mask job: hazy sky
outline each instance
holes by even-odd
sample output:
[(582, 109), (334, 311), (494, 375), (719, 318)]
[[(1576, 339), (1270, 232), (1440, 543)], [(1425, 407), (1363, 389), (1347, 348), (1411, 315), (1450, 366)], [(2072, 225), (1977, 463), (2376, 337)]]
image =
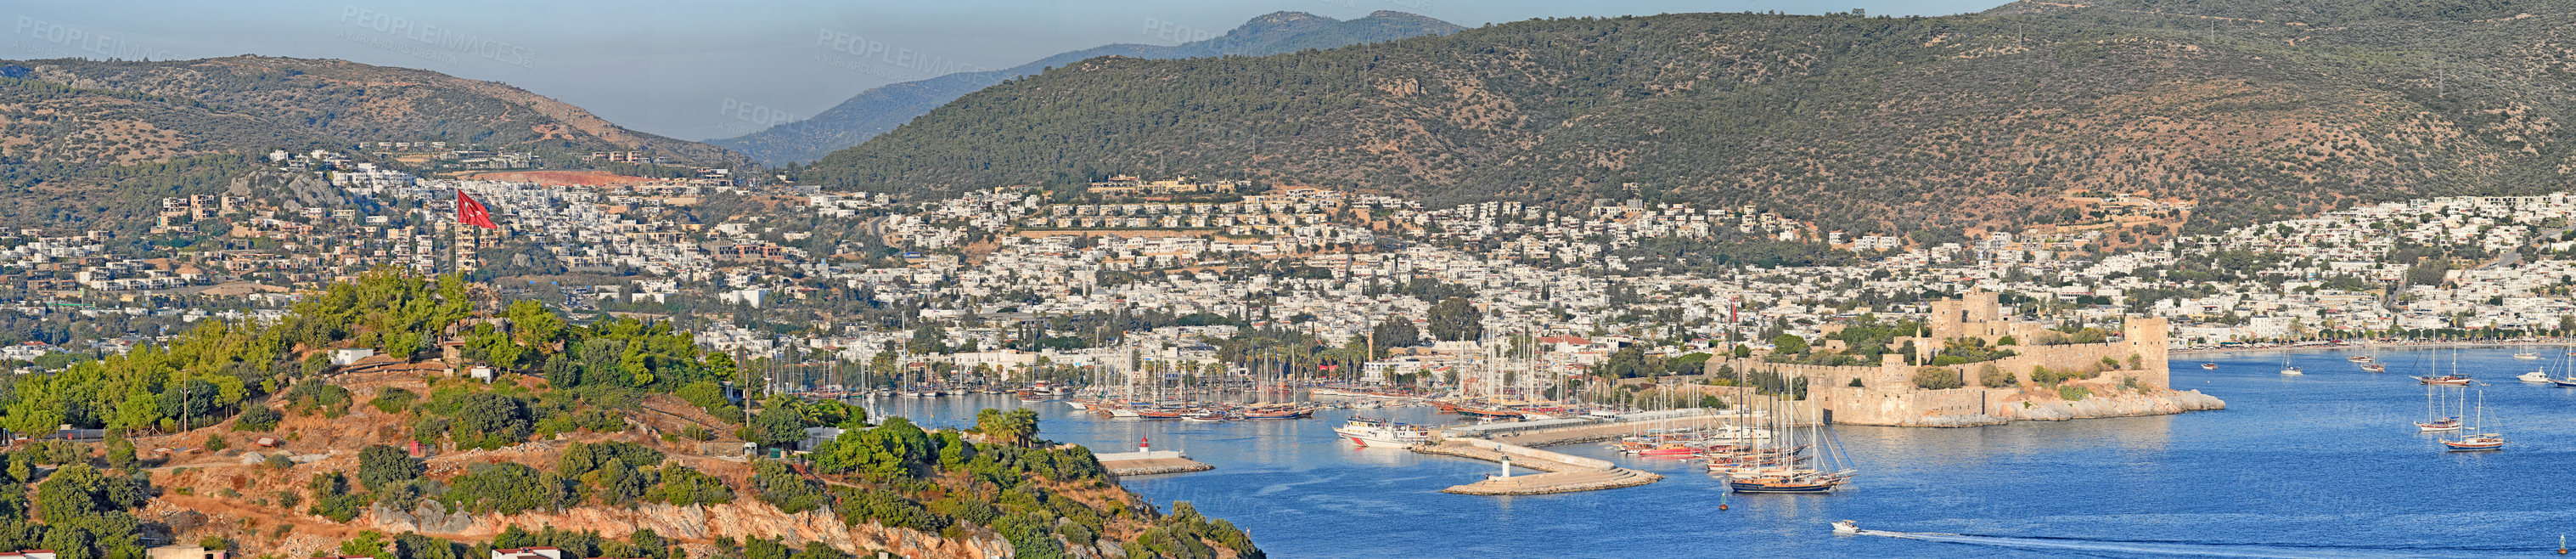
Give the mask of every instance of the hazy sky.
[(1058, 53), (1114, 43), (1174, 44), (1219, 35), (1253, 17), (1276, 11), (1301, 11), (1339, 19), (1356, 19), (1378, 9), (1412, 12), (1471, 27), (1543, 17), (1641, 15), (1664, 13), (1766, 11), (1819, 14), (1861, 8), (1875, 15), (1939, 15), (1986, 10), (2001, 0), (1838, 1), (1502, 0), (1270, 0), (999, 1), (995, 0), (703, 2), (658, 1), (592, 2), (455, 0), (443, 2), (331, 1), (157, 2), (21, 0), (0, 9), (12, 32), (0, 46), (0, 58), (202, 58), (243, 54), (344, 59), (370, 64), (423, 68), (468, 78), (503, 82), (572, 103), (629, 128), (692, 140), (736, 136), (779, 122), (811, 116), (866, 88), (955, 72), (1007, 68)]

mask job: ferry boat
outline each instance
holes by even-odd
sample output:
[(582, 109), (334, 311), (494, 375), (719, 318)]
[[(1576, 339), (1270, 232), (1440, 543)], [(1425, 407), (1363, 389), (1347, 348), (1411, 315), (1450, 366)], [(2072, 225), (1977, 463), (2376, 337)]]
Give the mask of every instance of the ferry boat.
[(1402, 424), (1380, 419), (1354, 416), (1342, 426), (1333, 429), (1335, 433), (1361, 447), (1405, 447), (1428, 440), (1432, 435), (1431, 430), (1426, 427)]

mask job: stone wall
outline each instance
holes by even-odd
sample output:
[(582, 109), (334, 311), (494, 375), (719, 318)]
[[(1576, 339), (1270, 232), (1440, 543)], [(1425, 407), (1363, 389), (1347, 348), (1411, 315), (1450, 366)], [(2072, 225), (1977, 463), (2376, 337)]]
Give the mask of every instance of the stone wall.
[[(2022, 388), (2038, 386), (2031, 374), (2040, 366), (2055, 371), (2104, 369), (2091, 385), (2126, 388), (2134, 378), (2140, 401), (2097, 406), (2115, 415), (2142, 415), (2224, 407), (2214, 399), (2196, 394), (2178, 398), (2171, 393), (2165, 319), (2132, 317), (2123, 326), (2123, 338), (2105, 343), (2010, 347), (2020, 355), (1992, 361), (1949, 366), (1959, 372), (1966, 387), (1940, 390), (1919, 389), (1912, 380), (1920, 366), (1906, 365), (1903, 354), (1885, 354), (1878, 366), (1827, 366), (1769, 363), (1758, 358), (1710, 360), (1706, 370), (1711, 376), (1722, 366), (1745, 372), (1769, 371), (1807, 380), (1810, 398), (1817, 401), (1833, 423), (1873, 425), (1953, 425), (1998, 423), (2027, 415), (2002, 407), (2005, 399), (2024, 395)], [(2011, 331), (2019, 339), (2036, 339), (2037, 325), (2004, 321), (1995, 315), (1991, 293), (1980, 299), (1973, 292), (1968, 300), (1935, 302), (1934, 333), (1998, 338)], [(2016, 376), (2016, 386), (1998, 389), (1982, 387), (1979, 375), (1989, 366)], [(2117, 364), (2116, 368), (2104, 366), (2105, 358)], [(1940, 345), (1918, 341), (1917, 347)], [(1856, 378), (1862, 386), (1850, 386)]]

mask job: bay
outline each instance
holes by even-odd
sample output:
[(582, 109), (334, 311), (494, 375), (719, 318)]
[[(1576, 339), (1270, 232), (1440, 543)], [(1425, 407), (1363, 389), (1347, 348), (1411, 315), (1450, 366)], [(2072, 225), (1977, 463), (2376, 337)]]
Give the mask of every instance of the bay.
[[(2576, 491), (2563, 481), (2576, 463), (2576, 390), (2515, 382), (2514, 375), (2547, 365), (2557, 375), (2561, 349), (2543, 349), (2544, 360), (2515, 360), (2511, 348), (2458, 350), (2461, 371), (2476, 376), (2494, 429), (2513, 442), (2502, 452), (2448, 453), (2410, 424), (2426, 417), (2425, 389), (2407, 375), (2449, 370), (2450, 350), (2398, 350), (2379, 353), (2389, 372), (2370, 374), (2345, 361), (2352, 351), (2254, 352), (2175, 357), (2174, 383), (2224, 398), (2230, 409), (2170, 416), (2038, 422), (1956, 429), (1833, 426), (1862, 475), (1837, 495), (1725, 495), (1730, 511), (1716, 510), (1724, 486), (1693, 462), (1623, 456), (1591, 442), (1549, 448), (1667, 475), (1661, 483), (1634, 488), (1538, 496), (1482, 497), (1437, 492), (1497, 471), (1493, 463), (1352, 446), (1329, 431), (1354, 413), (1418, 423), (1456, 422), (1426, 407), (1324, 411), (1311, 420), (1198, 423), (1105, 418), (1055, 402), (1026, 405), (1041, 412), (1041, 437), (1119, 453), (1148, 438), (1156, 450), (1183, 450), (1215, 471), (1126, 478), (1122, 483), (1166, 510), (1179, 501), (1245, 528), (1262, 548), (1278, 557), (2058, 557), (2062, 556), (2425, 557), (2520, 555), (2551, 551), (2576, 523)], [(977, 409), (1023, 406), (1006, 395), (924, 399), (880, 398), (872, 407), (934, 426), (967, 427)], [(1937, 535), (1909, 538), (1834, 536), (1827, 523), (1850, 518), (1868, 529)], [(2285, 356), (2308, 374), (2278, 375)]]

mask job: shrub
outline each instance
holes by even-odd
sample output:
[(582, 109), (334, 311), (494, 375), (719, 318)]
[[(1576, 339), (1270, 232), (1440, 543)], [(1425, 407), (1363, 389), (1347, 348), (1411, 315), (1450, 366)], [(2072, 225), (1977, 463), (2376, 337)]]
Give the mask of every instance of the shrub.
[(761, 459), (755, 464), (752, 484), (760, 500), (791, 514), (817, 509), (825, 505), (827, 496), (821, 485), (795, 472), (782, 463)]
[(2015, 385), (2018, 381), (2017, 377), (1990, 364), (1981, 367), (1979, 373), (1980, 385), (1989, 388), (2003, 388)]
[(645, 494), (642, 500), (680, 506), (706, 504), (710, 505), (730, 503), (734, 497), (734, 492), (719, 479), (693, 469), (675, 467), (665, 469), (660, 484)]
[(2099, 361), (2104, 370), (2117, 370), (2121, 368), (2121, 363), (2114, 358), (2105, 356)]
[(1961, 373), (1955, 370), (1941, 367), (1927, 367), (1918, 370), (1912, 380), (1918, 388), (1937, 390), (1959, 388), (1964, 386)]
[(1999, 347), (2002, 346), (2009, 346), (2018, 345), (2018, 341), (2012, 336), (2006, 335), (2000, 337), (1997, 341), (1995, 345)]
[(371, 445), (360, 451), (357, 476), (361, 484), (372, 491), (381, 491), (410, 482), (420, 477), (425, 471), (425, 464), (411, 457), (404, 451), (388, 445)]
[(1853, 377), (1847, 384), (1847, 386), (1857, 388), (1865, 387), (1862, 379), (1858, 377)]
[(203, 446), (206, 451), (211, 452), (219, 452), (228, 448), (228, 444), (224, 437), (220, 434), (209, 434)]
[(284, 416), (275, 409), (264, 406), (252, 405), (238, 415), (236, 420), (231, 429), (235, 431), (273, 431)]
[(419, 396), (411, 391), (401, 388), (387, 388), (379, 393), (377, 397), (371, 400), (369, 404), (384, 413), (395, 414), (404, 412), (414, 403), (419, 400)]
[(2058, 386), (2057, 391), (2062, 399), (2069, 401), (2080, 401), (2091, 394), (2089, 390), (2076, 386)]

